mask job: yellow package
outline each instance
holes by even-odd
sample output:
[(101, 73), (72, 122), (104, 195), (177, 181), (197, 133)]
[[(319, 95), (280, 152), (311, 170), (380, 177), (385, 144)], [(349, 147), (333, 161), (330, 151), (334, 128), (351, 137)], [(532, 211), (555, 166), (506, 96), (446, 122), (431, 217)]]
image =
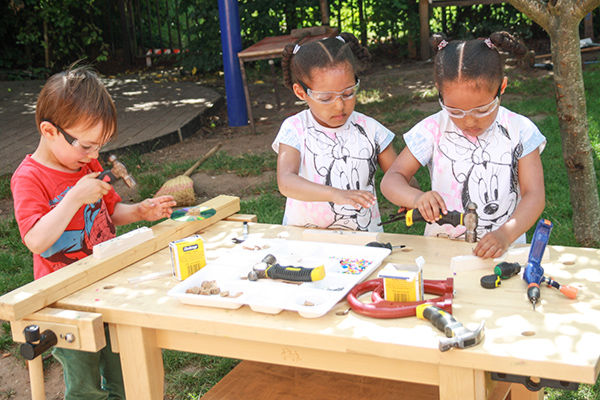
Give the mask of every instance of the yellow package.
[(182, 281), (192, 275), (199, 270), (206, 266), (204, 243), (200, 235), (194, 235), (172, 242), (169, 245), (173, 271), (173, 274), (177, 279)]
[(424, 299), (423, 275), (422, 272), (424, 261), (423, 257), (418, 257), (413, 265), (395, 264), (389, 263), (378, 273), (378, 277), (383, 278), (384, 292), (384, 296), (385, 300), (395, 302), (403, 302), (420, 301)]

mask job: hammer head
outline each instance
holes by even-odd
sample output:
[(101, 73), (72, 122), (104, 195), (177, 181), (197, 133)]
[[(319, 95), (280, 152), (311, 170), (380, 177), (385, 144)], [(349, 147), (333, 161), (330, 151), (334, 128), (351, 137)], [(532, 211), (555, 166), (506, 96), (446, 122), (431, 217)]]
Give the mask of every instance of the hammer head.
[(271, 254), (269, 254), (264, 257), (262, 261), (254, 265), (252, 269), (248, 274), (248, 279), (251, 281), (257, 281), (258, 279), (262, 279), (266, 278), (265, 270), (271, 265), (276, 264), (276, 257)]
[(116, 179), (121, 178), (127, 186), (131, 188), (137, 184), (134, 178), (128, 173), (127, 169), (124, 164), (117, 160), (117, 157), (114, 155), (110, 155), (108, 160), (112, 163), (113, 167), (110, 170)]
[(463, 349), (475, 346), (483, 341), (484, 334), (485, 321), (482, 321), (479, 327), (475, 331), (471, 331), (461, 325), (452, 331), (453, 336), (451, 337), (439, 339), (439, 347), (440, 351), (446, 351), (454, 347), (461, 348)]
[(474, 243), (477, 242), (477, 233), (478, 217), (476, 211), (478, 205), (473, 202), (468, 202), (467, 209), (464, 215), (464, 224), (466, 228), (465, 237), (466, 242)]

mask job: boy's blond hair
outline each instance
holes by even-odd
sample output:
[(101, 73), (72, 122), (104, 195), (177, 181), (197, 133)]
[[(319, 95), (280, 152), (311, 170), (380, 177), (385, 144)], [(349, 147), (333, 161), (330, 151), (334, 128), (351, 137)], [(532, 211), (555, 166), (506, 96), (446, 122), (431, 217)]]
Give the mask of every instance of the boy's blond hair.
[(87, 128), (92, 128), (102, 121), (103, 127), (101, 138), (103, 143), (116, 138), (117, 124), (117, 115), (114, 103), (106, 88), (95, 71), (86, 66), (72, 67), (67, 70), (50, 77), (39, 94), (36, 106), (36, 121), (38, 128), (43, 120), (48, 120), (64, 129), (82, 124)]

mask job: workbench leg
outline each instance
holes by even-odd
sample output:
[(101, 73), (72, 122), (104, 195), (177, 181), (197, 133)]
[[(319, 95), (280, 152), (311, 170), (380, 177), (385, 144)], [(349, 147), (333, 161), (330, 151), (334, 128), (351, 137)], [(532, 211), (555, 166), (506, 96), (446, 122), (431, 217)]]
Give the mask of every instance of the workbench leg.
[(446, 366), (440, 365), (439, 370), (439, 388), (440, 400), (448, 400), (465, 399), (482, 400), (486, 400), (486, 393), (485, 372), (468, 368)]
[(32, 398), (32, 400), (46, 400), (45, 389), (43, 368), (43, 364), (42, 355), (36, 357), (32, 360), (27, 361), (29, 373)]
[(157, 346), (156, 339), (156, 332), (150, 329), (126, 325), (117, 325), (117, 335), (123, 374), (126, 395), (128, 399), (163, 400), (164, 382), (164, 369), (161, 349)]
[(245, 71), (243, 58), (239, 58), (240, 67), (242, 78), (245, 96), (249, 121), (251, 128), (252, 134), (256, 134), (254, 121), (252, 109), (252, 103), (251, 105), (249, 90)]
[(542, 388), (538, 391), (532, 391), (528, 390), (525, 386), (519, 383), (513, 383), (511, 389), (509, 399), (512, 400), (544, 400), (544, 391)]

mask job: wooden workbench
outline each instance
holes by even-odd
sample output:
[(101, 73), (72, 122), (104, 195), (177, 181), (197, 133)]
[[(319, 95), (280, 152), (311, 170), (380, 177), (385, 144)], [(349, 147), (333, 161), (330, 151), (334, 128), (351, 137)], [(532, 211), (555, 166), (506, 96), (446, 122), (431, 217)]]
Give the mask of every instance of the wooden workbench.
[[(535, 312), (526, 298), (526, 284), (517, 277), (504, 281), (498, 289), (486, 290), (479, 285), (479, 278), (490, 271), (461, 272), (454, 276), (456, 292), (453, 309), (454, 316), (467, 327), (473, 329), (485, 318), (486, 324), (484, 343), (470, 349), (439, 352), (438, 342), (442, 334), (431, 323), (413, 317), (387, 320), (364, 317), (353, 312), (340, 316), (335, 312), (348, 308), (343, 300), (322, 318), (307, 319), (287, 310), (275, 315), (253, 312), (247, 305), (235, 310), (186, 305), (166, 295), (167, 291), (180, 282), (170, 277), (130, 285), (127, 279), (156, 271), (171, 270), (168, 248), (163, 248), (115, 273), (59, 299), (52, 308), (101, 314), (103, 322), (108, 323), (122, 361), (127, 397), (131, 399), (162, 399), (164, 376), (161, 348), (243, 359), (262, 362), (439, 386), (440, 399), (504, 399), (511, 384), (492, 382), (489, 372), (594, 384), (599, 373), (600, 345), (600, 250), (551, 246), (549, 262), (543, 265), (547, 273), (563, 284), (575, 285), (580, 288), (577, 300), (570, 300), (554, 289), (543, 287), (541, 303)], [(408, 245), (412, 252), (394, 251), (384, 262), (412, 263), (417, 256), (425, 257), (425, 279), (444, 279), (452, 275), (449, 268), (451, 256), (471, 253), (472, 244), (413, 235), (381, 234), (381, 241)], [(209, 260), (217, 258), (233, 246), (231, 239), (241, 235), (242, 223), (233, 221), (221, 221), (202, 229)], [(301, 241), (303, 229), (283, 226), (251, 223), (249, 232), (270, 238), (282, 236)], [(512, 384), (512, 400), (543, 399), (543, 390), (532, 393), (519, 384)]]

